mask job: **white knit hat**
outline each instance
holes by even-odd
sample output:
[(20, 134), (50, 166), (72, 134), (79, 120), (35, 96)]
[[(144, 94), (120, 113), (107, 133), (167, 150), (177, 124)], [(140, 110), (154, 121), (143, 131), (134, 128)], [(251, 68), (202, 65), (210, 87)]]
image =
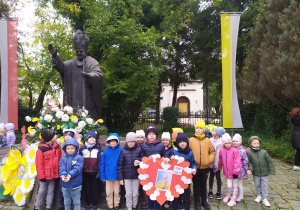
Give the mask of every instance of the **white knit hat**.
[(137, 136), (143, 136), (145, 139), (145, 132), (142, 130), (137, 130), (136, 133)]
[(163, 132), (162, 135), (161, 139), (165, 139), (164, 138), (171, 140), (171, 136), (169, 132)]
[(242, 141), (242, 136), (240, 134), (236, 133), (233, 137), (232, 140), (235, 140), (238, 141), (241, 145)]
[(228, 143), (232, 143), (232, 141), (231, 137), (228, 133), (224, 133), (226, 134), (222, 135), (222, 138), (223, 144)]

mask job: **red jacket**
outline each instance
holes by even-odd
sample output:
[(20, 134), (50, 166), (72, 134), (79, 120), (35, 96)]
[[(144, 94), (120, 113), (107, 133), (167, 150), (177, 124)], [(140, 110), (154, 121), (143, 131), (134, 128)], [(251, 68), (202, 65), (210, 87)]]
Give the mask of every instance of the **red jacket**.
[(36, 154), (36, 161), (37, 177), (39, 180), (44, 179), (50, 179), (59, 178), (59, 162), (61, 157), (61, 153), (60, 146), (55, 142), (54, 141), (53, 145), (47, 144), (41, 144)]

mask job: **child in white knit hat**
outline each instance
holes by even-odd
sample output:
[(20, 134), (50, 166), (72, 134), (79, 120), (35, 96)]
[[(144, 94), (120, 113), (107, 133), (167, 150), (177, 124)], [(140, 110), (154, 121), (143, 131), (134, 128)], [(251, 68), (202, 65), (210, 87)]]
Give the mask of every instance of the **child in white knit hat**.
[(242, 202), (244, 201), (243, 196), (243, 189), (242, 180), (244, 179), (248, 179), (247, 173), (249, 161), (248, 160), (247, 152), (246, 151), (246, 147), (242, 145), (242, 137), (240, 134), (236, 133), (233, 137), (233, 147), (235, 147), (239, 152), (241, 160), (241, 165), (240, 176), (238, 179), (238, 195), (236, 199), (236, 202)]
[(139, 147), (141, 147), (145, 142), (145, 132), (142, 130), (137, 130), (136, 132), (137, 138), (137, 142)]

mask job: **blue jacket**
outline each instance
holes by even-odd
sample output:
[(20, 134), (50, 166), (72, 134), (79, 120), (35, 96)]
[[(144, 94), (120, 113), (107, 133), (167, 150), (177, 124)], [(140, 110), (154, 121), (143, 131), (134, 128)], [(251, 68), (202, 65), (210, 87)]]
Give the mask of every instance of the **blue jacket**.
[(141, 160), (141, 150), (137, 144), (137, 142), (133, 148), (129, 148), (127, 144), (125, 144), (124, 148), (121, 152), (118, 162), (118, 176), (119, 180), (128, 179), (138, 179), (138, 175), (139, 175), (137, 171), (138, 167), (134, 166), (134, 161), (137, 160)]
[(144, 156), (148, 157), (152, 155), (158, 154), (162, 157), (166, 156), (165, 155), (165, 148), (164, 146), (158, 138), (157, 141), (153, 143), (151, 143), (147, 141), (142, 145), (141, 150), (142, 148), (141, 156), (144, 157)]
[[(78, 154), (79, 146), (77, 140), (73, 138), (65, 142), (63, 149), (63, 150), (66, 154), (66, 156), (65, 156), (60, 159), (59, 166), (59, 174), (60, 176), (64, 175), (66, 176), (70, 174), (71, 178), (68, 183), (61, 180), (63, 179), (60, 180), (60, 184), (63, 188), (67, 190), (71, 190), (81, 186), (82, 184), (82, 177), (83, 157), (79, 155)], [(67, 154), (66, 149), (67, 144), (68, 145), (72, 145), (76, 146), (76, 151), (72, 154)]]
[(173, 149), (173, 154), (171, 154), (175, 156), (176, 155), (180, 157), (184, 157), (185, 161), (186, 161), (190, 162), (190, 166), (189, 167), (193, 169), (197, 169), (197, 166), (195, 161), (194, 158), (193, 152), (191, 150), (188, 155), (178, 152), (180, 151), (174, 150)]
[(118, 142), (117, 146), (114, 148), (110, 147), (110, 146), (103, 152), (100, 166), (101, 176), (100, 174), (101, 180), (118, 180), (118, 176), (117, 169), (119, 156), (122, 150), (122, 148), (120, 148), (120, 142), (119, 137), (117, 133), (111, 133), (108, 138), (109, 139), (116, 139)]
[(101, 153), (101, 148), (100, 144), (96, 143), (93, 147), (89, 148), (88, 149), (86, 145), (81, 146), (79, 150), (79, 155), (83, 156), (84, 159), (83, 172), (95, 173), (99, 173), (100, 174)]
[(7, 146), (6, 133), (4, 133), (0, 138), (0, 148)]

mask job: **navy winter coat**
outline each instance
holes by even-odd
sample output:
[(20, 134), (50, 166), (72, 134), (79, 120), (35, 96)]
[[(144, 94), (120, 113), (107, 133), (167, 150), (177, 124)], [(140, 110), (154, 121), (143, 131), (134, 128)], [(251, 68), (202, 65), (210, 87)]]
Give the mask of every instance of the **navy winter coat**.
[[(72, 190), (73, 189), (81, 186), (82, 184), (82, 173), (83, 161), (83, 157), (77, 154), (79, 149), (79, 146), (77, 140), (73, 138), (72, 138), (67, 141), (66, 141), (64, 145), (63, 150), (66, 154), (67, 155), (63, 157), (60, 159), (59, 166), (59, 176), (66, 175), (64, 176), (71, 175), (71, 179), (67, 182), (62, 181), (62, 178), (60, 181), (60, 185), (64, 188), (68, 190)], [(66, 153), (66, 146), (68, 145), (72, 145), (76, 146), (76, 151), (72, 154), (71, 155)]]
[(118, 162), (118, 178), (119, 180), (128, 179), (138, 179), (138, 174), (137, 170), (139, 168), (134, 166), (134, 161), (137, 160), (141, 160), (141, 150), (138, 146), (137, 143), (133, 148), (129, 148), (127, 144), (125, 144), (124, 148), (121, 152)]
[(101, 148), (100, 144), (96, 143), (92, 148), (87, 148), (87, 146), (85, 145), (81, 146), (79, 150), (79, 155), (83, 156), (84, 159), (83, 172), (95, 173), (99, 173), (100, 174), (101, 153)]
[(146, 143), (142, 145), (141, 150), (142, 150), (141, 154), (143, 158), (145, 156), (148, 157), (152, 155), (158, 154), (162, 157), (166, 156), (165, 155), (165, 148), (164, 146), (158, 138), (157, 141), (153, 143), (151, 143), (147, 141), (146, 142)]
[(166, 158), (170, 158), (172, 156), (173, 150), (173, 146), (170, 147), (166, 149), (165, 150), (165, 156)]
[(300, 115), (298, 115), (292, 118), (291, 119), (293, 125), (294, 125), (292, 133), (292, 145), (295, 149), (300, 148)]

